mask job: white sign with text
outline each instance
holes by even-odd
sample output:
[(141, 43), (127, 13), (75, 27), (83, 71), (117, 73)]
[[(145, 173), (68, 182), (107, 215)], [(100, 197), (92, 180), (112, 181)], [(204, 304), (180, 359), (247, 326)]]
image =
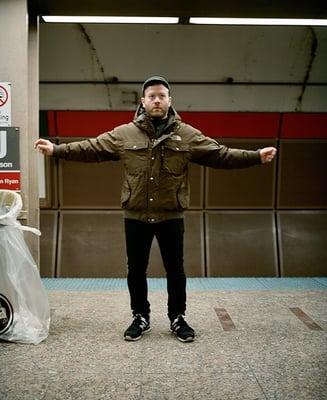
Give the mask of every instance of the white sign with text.
[(9, 82), (0, 82), (0, 127), (10, 127), (11, 125), (11, 83)]

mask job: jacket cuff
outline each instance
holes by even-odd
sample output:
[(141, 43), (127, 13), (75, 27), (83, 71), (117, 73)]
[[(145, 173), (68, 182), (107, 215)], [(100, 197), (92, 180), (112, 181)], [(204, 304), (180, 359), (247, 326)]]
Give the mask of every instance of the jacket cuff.
[(65, 151), (65, 145), (60, 145), (54, 144), (53, 151), (53, 157), (63, 157), (63, 155)]
[(260, 149), (258, 149), (255, 153), (256, 160), (256, 164), (262, 164), (261, 156), (260, 155)]

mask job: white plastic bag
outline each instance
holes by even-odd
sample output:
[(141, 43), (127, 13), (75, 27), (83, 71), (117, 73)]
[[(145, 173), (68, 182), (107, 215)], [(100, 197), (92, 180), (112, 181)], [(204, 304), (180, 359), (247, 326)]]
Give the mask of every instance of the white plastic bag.
[(0, 339), (14, 342), (38, 344), (48, 336), (50, 321), (50, 312), (47, 294), (44, 288), (36, 265), (25, 242), (22, 230), (29, 230), (36, 234), (41, 234), (38, 230), (21, 225), (17, 220), (19, 214), (22, 207), (22, 203), (20, 195), (15, 192), (6, 190), (0, 190)]

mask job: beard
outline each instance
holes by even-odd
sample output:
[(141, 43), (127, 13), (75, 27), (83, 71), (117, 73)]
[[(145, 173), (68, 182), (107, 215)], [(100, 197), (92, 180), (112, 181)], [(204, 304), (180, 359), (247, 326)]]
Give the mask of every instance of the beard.
[(166, 117), (168, 112), (168, 108), (164, 107), (150, 107), (152, 108), (146, 109), (146, 111), (150, 117), (155, 118), (164, 118)]

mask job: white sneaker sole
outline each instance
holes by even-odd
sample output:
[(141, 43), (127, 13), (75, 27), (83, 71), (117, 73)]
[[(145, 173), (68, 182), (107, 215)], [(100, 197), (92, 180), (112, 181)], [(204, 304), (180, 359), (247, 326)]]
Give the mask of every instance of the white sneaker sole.
[(175, 335), (178, 340), (184, 343), (191, 342), (192, 342), (196, 339), (193, 337), (189, 337), (185, 339), (184, 339), (178, 336), (176, 332), (172, 330), (170, 331)]

